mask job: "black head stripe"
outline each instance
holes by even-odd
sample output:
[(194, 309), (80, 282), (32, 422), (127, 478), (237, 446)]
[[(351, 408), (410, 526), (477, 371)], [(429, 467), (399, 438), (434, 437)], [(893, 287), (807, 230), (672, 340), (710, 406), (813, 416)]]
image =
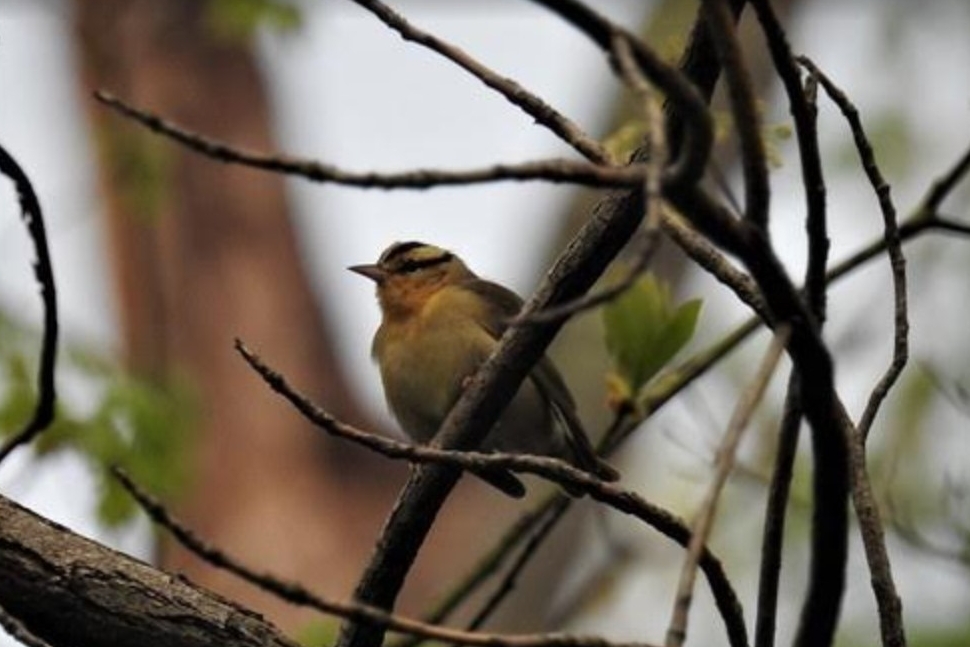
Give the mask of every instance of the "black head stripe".
[(397, 257), (419, 248), (428, 246), (424, 243), (416, 241), (407, 241), (394, 244), (384, 252), (379, 260), (379, 264), (385, 264)]
[(449, 262), (455, 257), (451, 252), (444, 252), (440, 255), (428, 258), (416, 259), (408, 259), (404, 260), (394, 268), (394, 273), (407, 273), (435, 266), (441, 264)]

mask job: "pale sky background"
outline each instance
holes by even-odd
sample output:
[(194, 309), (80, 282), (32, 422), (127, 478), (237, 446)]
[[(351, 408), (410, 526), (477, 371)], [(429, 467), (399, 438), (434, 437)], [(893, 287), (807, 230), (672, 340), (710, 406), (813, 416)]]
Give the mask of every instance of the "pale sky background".
[[(403, 41), (364, 11), (345, 1), (306, 2), (305, 25), (297, 35), (266, 34), (259, 42), (276, 113), (280, 150), (355, 169), (398, 170), (416, 166), (466, 167), (568, 154), (567, 148), (515, 108), (437, 56)], [(373, 260), (388, 243), (417, 237), (457, 250), (477, 272), (527, 292), (540, 268), (535, 253), (571, 196), (567, 189), (535, 183), (414, 192), (382, 192), (315, 185), (296, 180), (289, 183), (308, 264), (321, 297), (331, 305), (344, 358), (356, 386), (382, 408), (377, 376), (369, 360), (369, 342), (379, 317), (371, 289), (343, 268)], [(59, 292), (63, 335), (110, 351), (115, 345), (116, 322), (104, 265), (91, 148), (79, 103), (87, 90), (78, 87), (68, 5), (58, 0), (0, 0), (0, 140), (30, 174), (45, 210)], [(895, 111), (913, 131), (916, 163), (886, 170), (901, 216), (907, 213), (931, 181), (970, 144), (970, 43), (965, 2), (813, 2), (789, 33), (795, 50), (809, 55), (853, 97), (868, 125)], [(394, 3), (412, 22), (464, 47), (493, 68), (518, 80), (595, 134), (601, 134), (605, 108), (618, 89), (598, 51), (561, 22), (527, 3), (495, 0), (471, 10), (436, 1)], [(923, 362), (970, 356), (966, 331), (966, 244), (938, 239), (910, 247), (913, 359)], [(839, 367), (840, 386), (851, 412), (860, 411), (872, 382), (888, 361), (891, 306), (885, 299), (885, 260), (831, 293), (829, 337), (855, 344)], [(85, 469), (70, 457), (57, 458), (36, 469), (21, 451), (0, 469), (0, 491), (78, 531), (135, 551), (144, 546), (143, 533), (106, 534), (90, 519), (93, 497)], [(970, 577), (943, 561), (908, 561), (909, 549), (890, 541), (903, 599), (924, 622), (958, 621), (970, 603)], [(9, 182), (0, 183), (0, 307), (32, 324), (41, 318), (27, 244)], [(881, 216), (851, 154), (841, 166), (852, 171), (828, 178), (834, 261), (880, 233)], [(773, 236), (782, 243), (794, 275), (801, 276), (803, 206), (791, 141), (780, 146), (786, 165), (774, 172)], [(644, 599), (671, 588), (667, 577), (649, 573), (649, 562), (640, 577), (629, 576), (622, 599), (587, 629), (619, 621), (622, 637), (641, 636)], [(935, 418), (940, 476), (953, 471), (970, 481), (968, 419), (944, 410)], [(742, 314), (731, 296), (698, 278), (683, 289), (706, 298), (699, 338), (711, 339)], [(849, 629), (874, 629), (874, 612), (856, 537), (846, 617)], [(822, 101), (822, 147), (830, 157), (844, 150), (848, 130), (829, 103)], [(601, 10), (627, 23), (649, 2), (611, 0), (597, 3)], [(754, 582), (742, 577), (738, 588), (753, 622)], [(667, 424), (702, 426), (682, 407), (666, 415)], [(718, 416), (733, 403), (713, 389), (703, 394)], [(968, 190), (948, 210), (966, 218)], [(769, 108), (769, 122), (787, 121), (786, 106)], [(967, 379), (966, 367), (950, 364), (950, 377)], [(662, 600), (656, 623), (665, 626), (668, 606)], [(634, 454), (656, 448), (657, 442), (632, 448)], [(901, 14), (895, 22), (881, 17), (884, 10)], [(738, 532), (750, 531), (754, 520), (742, 520)], [(720, 636), (697, 630), (690, 639)]]

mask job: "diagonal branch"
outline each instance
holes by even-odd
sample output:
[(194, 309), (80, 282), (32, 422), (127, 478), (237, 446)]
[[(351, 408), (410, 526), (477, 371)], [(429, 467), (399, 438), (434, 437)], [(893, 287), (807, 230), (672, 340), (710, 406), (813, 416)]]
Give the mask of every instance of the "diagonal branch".
[(471, 74), (492, 89), (520, 108), (537, 122), (547, 128), (593, 163), (609, 166), (613, 165), (613, 160), (603, 147), (570, 119), (510, 78), (504, 77), (489, 68), (456, 46), (413, 26), (399, 14), (378, 0), (352, 0), (357, 4), (371, 12), (386, 25), (399, 33), (404, 40), (419, 44), (437, 53)]
[(760, 121), (753, 85), (738, 42), (735, 22), (726, 0), (704, 0), (702, 8), (716, 48), (721, 59), (728, 88), (733, 120), (739, 134), (743, 175), (745, 187), (745, 218), (759, 228), (767, 233), (770, 194), (767, 158), (761, 134)]
[(721, 493), (733, 468), (738, 445), (755, 409), (761, 401), (787, 344), (789, 333), (788, 325), (782, 325), (776, 332), (755, 376), (740, 398), (730, 420), (726, 431), (716, 455), (714, 477), (705, 495), (692, 527), (692, 535), (682, 567), (673, 610), (664, 647), (680, 647), (686, 639), (688, 614), (692, 600), (698, 557), (710, 534)]

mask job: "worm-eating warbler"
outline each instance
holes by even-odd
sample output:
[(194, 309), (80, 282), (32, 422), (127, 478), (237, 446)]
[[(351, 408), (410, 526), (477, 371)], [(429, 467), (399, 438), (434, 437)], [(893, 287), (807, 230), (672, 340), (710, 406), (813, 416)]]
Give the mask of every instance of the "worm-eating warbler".
[[(416, 241), (391, 244), (374, 264), (354, 266), (348, 269), (375, 281), (383, 320), (373, 340), (372, 355), (378, 364), (388, 406), (404, 430), (415, 441), (425, 443), (432, 439), (469, 379), (495, 348), (510, 319), (519, 312), (523, 301), (509, 289), (477, 277), (458, 257), (446, 250)], [(618, 479), (618, 473), (596, 456), (576, 414), (573, 399), (555, 367), (545, 356), (534, 368), (483, 443), (483, 450), (557, 456), (608, 481)], [(478, 470), (477, 475), (512, 497), (522, 497), (526, 489), (510, 471)]]

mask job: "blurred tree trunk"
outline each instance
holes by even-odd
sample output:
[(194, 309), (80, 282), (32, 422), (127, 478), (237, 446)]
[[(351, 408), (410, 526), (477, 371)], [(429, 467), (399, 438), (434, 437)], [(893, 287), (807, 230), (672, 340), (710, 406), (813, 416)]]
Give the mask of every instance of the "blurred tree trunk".
[[(313, 300), (289, 217), (283, 179), (278, 176), (227, 165), (196, 155), (133, 126), (84, 97), (97, 137), (102, 195), (119, 313), (122, 349), (131, 370), (162, 383), (172, 378), (187, 379), (201, 402), (201, 418), (192, 452), (193, 481), (176, 512), (203, 537), (261, 569), (301, 581), (323, 593), (346, 598), (352, 590), (405, 473), (404, 466), (324, 438), (273, 395), (232, 350), (237, 335), (299, 387), (344, 420), (361, 423), (365, 417), (344, 382), (333, 351), (326, 315)], [(250, 148), (274, 151), (268, 105), (258, 67), (247, 43), (216, 38), (204, 19), (207, 3), (194, 0), (99, 0), (74, 3), (85, 89), (105, 89), (197, 131)], [(410, 608), (441, 592), (488, 539), (481, 524), (499, 528), (515, 508), (502, 504), (483, 514), (467, 498), (482, 496), (474, 485), (458, 495), (465, 500), (446, 515), (410, 585)], [(210, 568), (167, 542), (158, 555), (163, 566), (185, 574), (294, 628), (307, 617)]]

